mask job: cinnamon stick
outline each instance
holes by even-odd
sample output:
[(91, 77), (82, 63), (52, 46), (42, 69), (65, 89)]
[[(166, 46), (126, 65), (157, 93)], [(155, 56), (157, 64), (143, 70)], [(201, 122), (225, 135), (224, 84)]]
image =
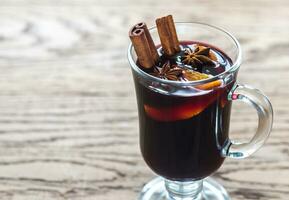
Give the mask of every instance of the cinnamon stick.
[(138, 58), (138, 61), (141, 66), (145, 68), (150, 68), (154, 66), (154, 61), (148, 41), (145, 34), (145, 30), (143, 29), (139, 29), (134, 27), (130, 30), (129, 35), (129, 36), (133, 45)]
[(156, 22), (157, 27), (161, 43), (165, 54), (171, 56), (175, 54), (180, 51), (179, 41), (177, 35), (172, 15), (167, 15), (169, 16), (162, 17), (157, 19)]
[(151, 53), (152, 54), (154, 63), (156, 64), (159, 58), (159, 53), (158, 55), (157, 49), (151, 36), (147, 27), (146, 23), (142, 22), (139, 23), (134, 26), (137, 29), (143, 29), (149, 45)]
[(178, 37), (177, 35), (175, 26), (174, 21), (172, 15), (168, 15), (167, 17), (167, 21), (170, 33), (171, 33), (172, 43), (172, 45), (175, 51), (178, 52), (180, 51), (180, 47)]

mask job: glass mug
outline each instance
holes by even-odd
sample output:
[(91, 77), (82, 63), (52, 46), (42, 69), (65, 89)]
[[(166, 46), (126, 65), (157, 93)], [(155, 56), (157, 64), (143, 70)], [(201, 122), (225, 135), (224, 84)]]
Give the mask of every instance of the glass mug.
[[(200, 43), (206, 43), (221, 49), (232, 61), (232, 66), (222, 73), (207, 79), (196, 81), (180, 82), (161, 79), (150, 75), (142, 70), (136, 65), (137, 58), (131, 43), (128, 49), (128, 58), (132, 71), (135, 85), (138, 107), (140, 139), (140, 146), (143, 157), (147, 164), (159, 177), (146, 184), (139, 197), (140, 200), (162, 200), (171, 199), (175, 200), (184, 199), (188, 200), (203, 199), (217, 200), (222, 199), (231, 199), (222, 186), (209, 177), (213, 173), (220, 167), (226, 157), (235, 158), (246, 158), (255, 152), (264, 144), (270, 133), (273, 120), (273, 114), (272, 107), (267, 97), (258, 90), (248, 86), (236, 83), (237, 74), (241, 64), (241, 52), (240, 45), (236, 38), (226, 31), (217, 27), (201, 23), (175, 23), (179, 41), (188, 41), (192, 39)], [(256, 108), (259, 120), (257, 131), (251, 140), (245, 143), (236, 142), (229, 139), (229, 128), (231, 108), (231, 103), (236, 100), (244, 102)], [(160, 43), (156, 26), (149, 30), (156, 45)], [(209, 84), (217, 80), (222, 81), (221, 86), (210, 89), (202, 89), (205, 84)]]

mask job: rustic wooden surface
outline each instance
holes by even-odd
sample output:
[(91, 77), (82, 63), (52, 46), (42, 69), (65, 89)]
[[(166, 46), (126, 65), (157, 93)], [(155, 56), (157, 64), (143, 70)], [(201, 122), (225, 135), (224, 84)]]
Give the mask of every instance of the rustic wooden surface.
[[(140, 155), (138, 143), (138, 124), (135, 95), (129, 65), (126, 58), (126, 50), (128, 43), (127, 31), (131, 25), (142, 20), (153, 26), (154, 19), (168, 13), (174, 14), (176, 21), (202, 21), (223, 27), (231, 31), (242, 43), (244, 54), (244, 60), (238, 81), (252, 85), (264, 91), (272, 101), (275, 114), (274, 127), (270, 138), (263, 149), (247, 160), (234, 160), (228, 159), (214, 177), (225, 186), (234, 200), (256, 199), (261, 200), (288, 200), (289, 192), (289, 93), (288, 86), (289, 64), (289, 1), (285, 0), (205, 1), (183, 1), (149, 0), (145, 1), (123, 0), (1, 0), (0, 5), (0, 175), (0, 199), (7, 200), (116, 200), (135, 200), (142, 186), (154, 176), (145, 164)], [(249, 139), (256, 127), (256, 115), (252, 109), (235, 102), (230, 135), (236, 139)]]

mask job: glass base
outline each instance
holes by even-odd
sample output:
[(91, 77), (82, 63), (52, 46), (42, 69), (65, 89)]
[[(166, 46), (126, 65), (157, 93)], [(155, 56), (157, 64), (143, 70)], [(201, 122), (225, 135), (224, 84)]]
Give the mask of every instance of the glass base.
[[(157, 177), (146, 184), (142, 190), (138, 200), (169, 200), (169, 199), (164, 183), (164, 179), (160, 177)], [(212, 179), (213, 178), (207, 177), (209, 178), (204, 179), (203, 183), (202, 200), (231, 200), (228, 194), (222, 185), (221, 185)]]

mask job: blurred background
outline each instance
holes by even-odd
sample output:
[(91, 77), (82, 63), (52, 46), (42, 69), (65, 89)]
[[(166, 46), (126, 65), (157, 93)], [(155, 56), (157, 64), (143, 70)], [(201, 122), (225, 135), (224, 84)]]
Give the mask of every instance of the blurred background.
[[(138, 144), (138, 121), (134, 88), (126, 53), (129, 42), (128, 31), (131, 26), (140, 21), (144, 21), (150, 26), (154, 25), (155, 18), (173, 13), (175, 21), (198, 21), (216, 25), (228, 30), (240, 40), (243, 50), (243, 62), (239, 75), (239, 82), (248, 84), (260, 89), (271, 99), (275, 114), (274, 125), (271, 137), (263, 148), (251, 158), (239, 161), (229, 159), (213, 177), (224, 185), (234, 200), (260, 199), (265, 200), (288, 199), (289, 191), (289, 93), (288, 86), (289, 64), (289, 0), (237, 0), (233, 1), (185, 0), (181, 1), (153, 0), (139, 1), (125, 0), (0, 0), (0, 200), (32, 200), (45, 199), (62, 200), (66, 199), (89, 200), (134, 200), (143, 185), (154, 176), (141, 157)], [(236, 139), (249, 139), (257, 127), (257, 117), (254, 110), (238, 103), (234, 103), (232, 117), (231, 136)]]

